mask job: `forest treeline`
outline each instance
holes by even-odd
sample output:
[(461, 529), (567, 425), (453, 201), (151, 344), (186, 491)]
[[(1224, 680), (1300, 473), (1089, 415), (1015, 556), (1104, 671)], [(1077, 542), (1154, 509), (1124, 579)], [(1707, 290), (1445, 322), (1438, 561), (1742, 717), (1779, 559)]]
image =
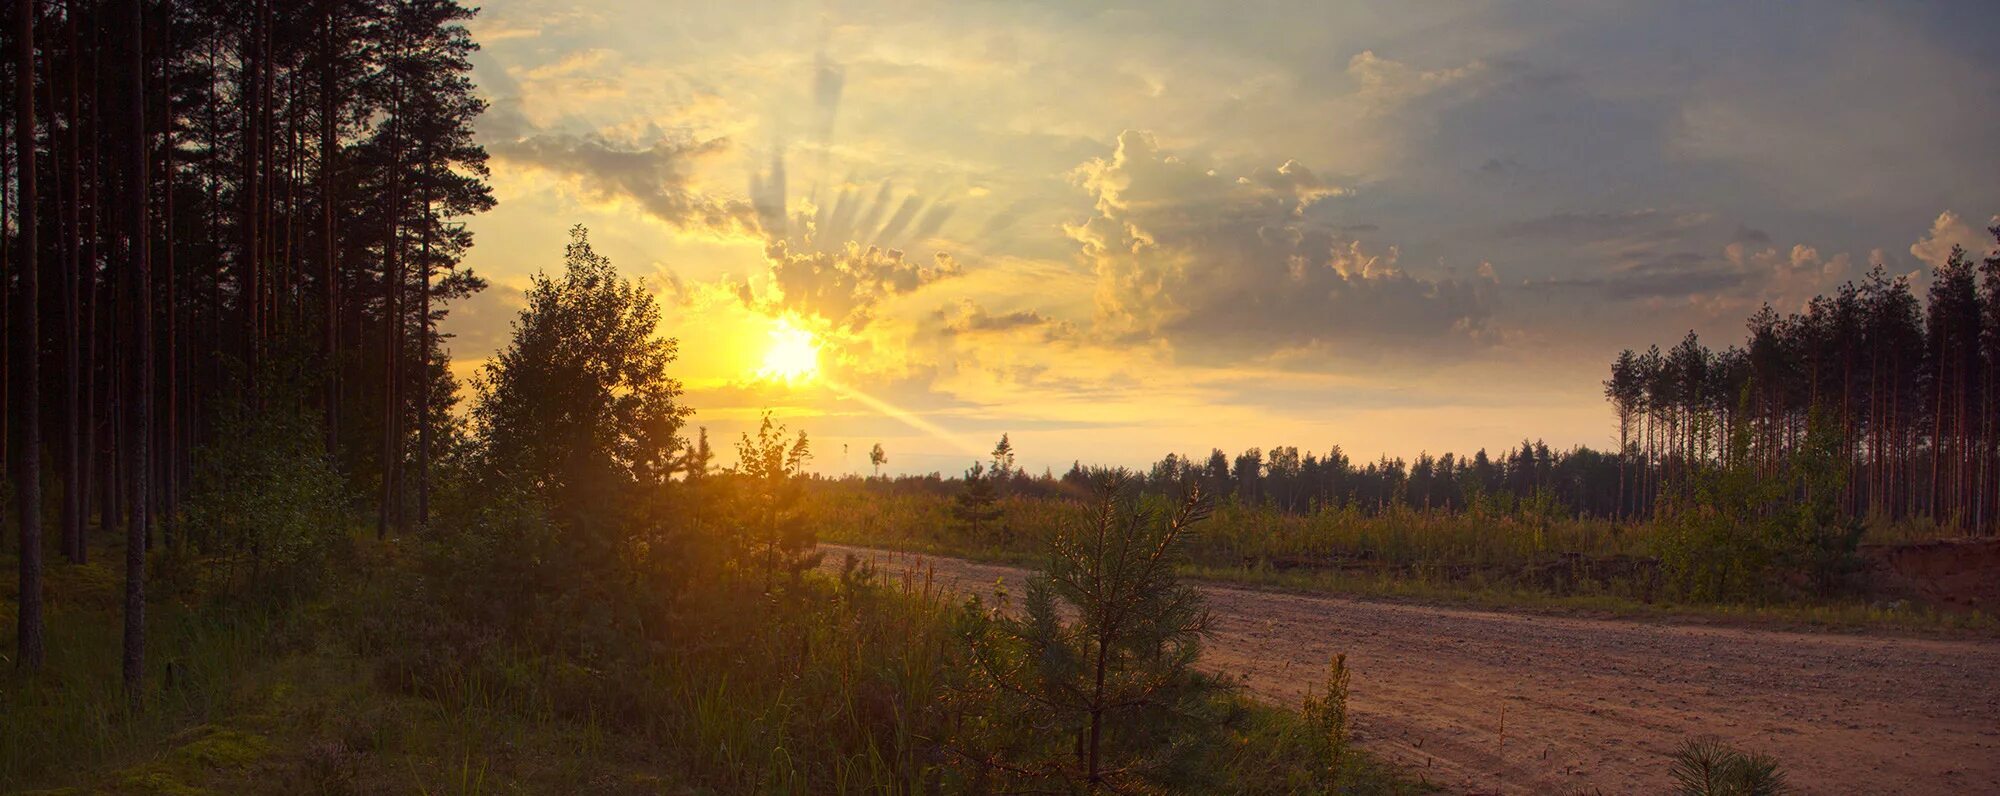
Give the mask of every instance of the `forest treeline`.
[[(1908, 276), (1892, 276), (1879, 266), (1858, 282), (1844, 283), (1832, 297), (1816, 296), (1799, 312), (1782, 316), (1767, 304), (1748, 320), (1745, 343), (1714, 351), (1691, 332), (1669, 350), (1621, 351), (1603, 388), (1618, 421), (1619, 449), (1555, 449), (1536, 439), (1502, 451), (1353, 460), (1337, 443), (1320, 455), (1290, 444), (1196, 457), (1170, 453), (1146, 469), (1147, 488), (1167, 495), (1197, 484), (1210, 495), (1296, 514), (1349, 509), (1376, 515), (1392, 508), (1579, 516), (1615, 520), (1652, 520), (1713, 470), (1739, 468), (1770, 479), (1807, 446), (1816, 422), (1839, 440), (1832, 457), (1842, 470), (1838, 509), (1847, 517), (1885, 524), (1914, 523), (1946, 531), (1992, 533), (2000, 526), (2000, 252), (1977, 259), (1958, 248), (1932, 272), (1926, 300), (1919, 300)], [(1083, 477), (1083, 467), (1035, 476), (1005, 464), (996, 450), (994, 461), (955, 479), (976, 489), (986, 479), (1012, 494), (1053, 496)], [(951, 494), (964, 489), (935, 474), (895, 479), (905, 488)], [(1989, 230), (2000, 247), (2000, 225)]]
[[(1956, 246), (1946, 261), (1932, 270), (1926, 300), (1919, 301), (1908, 276), (1891, 276), (1878, 265), (1862, 281), (1844, 283), (1833, 296), (1817, 296), (1799, 312), (1781, 315), (1767, 305), (1749, 319), (1747, 339), (1715, 352), (1692, 333), (1669, 350), (1622, 351), (1613, 364), (1604, 390), (1621, 424), (1619, 512), (1641, 514), (1681, 475), (1705, 464), (1740, 465), (1766, 474), (1807, 443), (1816, 422), (1837, 431), (1839, 461), (1846, 466), (1838, 504), (1847, 515), (1889, 521), (1920, 520), (1943, 528), (1991, 533), (2000, 523), (2000, 252), (1977, 260)], [(2000, 225), (1988, 230), (2000, 242)], [(1747, 444), (1729, 444), (1739, 434)]]
[(0, 119), (10, 144), (0, 156), (0, 285), (4, 285), (7, 467), (21, 545), (20, 650), (25, 665), (41, 659), (39, 590), (44, 533), (73, 564), (88, 557), (91, 528), (122, 529), (130, 537), (128, 654), (134, 678), (143, 656), (144, 552), (158, 541), (173, 542), (201, 450), (228, 434), (229, 418), (257, 415), (270, 400), (307, 414), (345, 488), (374, 497), (378, 533), (426, 519), (432, 466), (457, 395), (437, 325), (450, 304), (485, 286), (461, 261), (473, 240), (458, 220), (492, 207), (484, 151), (473, 140), (471, 122), (485, 108), (470, 79), (470, 9), (452, 0), (10, 0), (5, 10), (6, 96)]

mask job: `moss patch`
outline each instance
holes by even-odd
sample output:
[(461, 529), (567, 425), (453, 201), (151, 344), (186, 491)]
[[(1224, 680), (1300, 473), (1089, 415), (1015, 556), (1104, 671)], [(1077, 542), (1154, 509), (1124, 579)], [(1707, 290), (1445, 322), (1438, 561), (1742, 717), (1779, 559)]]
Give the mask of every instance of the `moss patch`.
[(156, 769), (128, 772), (119, 779), (119, 791), (124, 793), (165, 794), (169, 796), (205, 796), (213, 791), (187, 785), (168, 771)]
[(196, 740), (176, 748), (169, 753), (169, 758), (175, 762), (203, 770), (243, 769), (260, 760), (270, 752), (271, 743), (262, 736), (231, 728), (203, 725), (187, 732), (201, 736)]

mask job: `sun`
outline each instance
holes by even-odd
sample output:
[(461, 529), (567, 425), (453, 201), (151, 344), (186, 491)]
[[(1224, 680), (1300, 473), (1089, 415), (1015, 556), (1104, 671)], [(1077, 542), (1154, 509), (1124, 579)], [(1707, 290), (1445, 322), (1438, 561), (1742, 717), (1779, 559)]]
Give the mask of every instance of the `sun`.
[(761, 368), (758, 373), (761, 378), (793, 384), (809, 382), (819, 374), (819, 355), (821, 344), (811, 332), (793, 325), (789, 319), (777, 319), (770, 332), (770, 343), (764, 354)]

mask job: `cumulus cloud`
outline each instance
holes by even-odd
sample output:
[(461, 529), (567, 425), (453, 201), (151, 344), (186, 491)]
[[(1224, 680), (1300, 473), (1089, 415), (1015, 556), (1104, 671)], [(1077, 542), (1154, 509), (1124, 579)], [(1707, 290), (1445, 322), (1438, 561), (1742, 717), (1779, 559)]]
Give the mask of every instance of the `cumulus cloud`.
[[(1941, 213), (1932, 223), (1930, 230), (1908, 249), (1910, 254), (1930, 267), (1942, 266), (1955, 246), (1977, 256), (1994, 248), (1994, 236), (1985, 229), (1974, 228), (1954, 212), (1948, 210)], [(2000, 226), (2000, 214), (1989, 219), (1987, 227)]]
[(737, 293), (744, 304), (770, 313), (817, 317), (834, 328), (852, 332), (863, 331), (874, 319), (878, 304), (892, 297), (908, 294), (924, 286), (960, 274), (959, 266), (948, 254), (938, 253), (927, 261), (908, 260), (901, 251), (851, 243), (834, 251), (793, 251), (780, 241), (767, 247), (768, 272), (760, 279), (737, 283)]
[(572, 178), (584, 195), (606, 202), (631, 201), (652, 217), (679, 229), (720, 233), (755, 233), (760, 229), (757, 211), (749, 202), (711, 195), (695, 185), (692, 175), (696, 162), (725, 153), (730, 147), (728, 139), (699, 140), (661, 135), (648, 144), (621, 144), (595, 134), (546, 133), (488, 145), (495, 156), (515, 164), (542, 169)]
[(1065, 228), (1097, 275), (1096, 306), (1099, 330), (1130, 339), (1164, 335), (1184, 349), (1234, 355), (1303, 346), (1326, 346), (1354, 353), (1388, 342), (1411, 344), (1465, 343), (1488, 335), (1499, 286), (1491, 266), (1482, 264), (1470, 275), (1431, 278), (1408, 273), (1399, 266), (1399, 249), (1363, 244), (1311, 210), (1335, 189), (1295, 162), (1235, 179), (1161, 149), (1149, 133), (1126, 131), (1109, 159), (1095, 159), (1074, 171), (1074, 180), (1094, 198), (1094, 214)]
[(1755, 248), (1753, 244), (1739, 241), (1730, 243), (1724, 250), (1725, 260), (1748, 276), (1746, 281), (1755, 286), (1755, 292), (1750, 297), (1753, 301), (1790, 309), (1801, 307), (1815, 296), (1831, 292), (1840, 281), (1848, 277), (1852, 270), (1852, 258), (1844, 252), (1824, 258), (1816, 247), (1800, 243), (1785, 249), (1774, 247)]

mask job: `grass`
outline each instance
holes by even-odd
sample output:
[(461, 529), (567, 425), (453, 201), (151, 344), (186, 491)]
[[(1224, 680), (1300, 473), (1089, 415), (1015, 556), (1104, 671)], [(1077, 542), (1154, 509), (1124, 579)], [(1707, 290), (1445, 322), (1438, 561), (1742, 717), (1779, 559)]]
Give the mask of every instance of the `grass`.
[(1190, 566), (1182, 569), (1183, 576), (1212, 582), (1313, 593), (1337, 594), (1487, 609), (1644, 620), (1732, 623), (1781, 628), (1836, 630), (1889, 629), (1908, 632), (1985, 635), (2000, 632), (2000, 621), (1980, 612), (1942, 612), (1919, 605), (1848, 600), (1817, 603), (1734, 603), (1642, 602), (1614, 594), (1559, 594), (1494, 585), (1444, 584), (1396, 576), (1357, 576), (1334, 572), (1275, 571), (1267, 568)]
[[(664, 639), (629, 639), (618, 649), (563, 651), (489, 637), (465, 646), (408, 632), (433, 618), (408, 551), (361, 537), (350, 575), (311, 601), (258, 610), (242, 599), (159, 598), (150, 605), (149, 697), (143, 713), (127, 712), (118, 677), (121, 583), (104, 565), (53, 565), (48, 576), (49, 661), (39, 673), (0, 672), (0, 791), (147, 793), (809, 793), (952, 792), (956, 774), (939, 740), (960, 720), (954, 679), (964, 674), (953, 619), (965, 606), (924, 580), (811, 575), (789, 604), (758, 603), (732, 591), (685, 610), (710, 620), (684, 623)], [(1295, 793), (1308, 743), (1297, 715), (1226, 693), (1229, 721), (1200, 764), (1255, 793)], [(1425, 788), (1364, 757), (1352, 767), (1343, 793), (1422, 793)], [(115, 550), (103, 550), (97, 561), (121, 561)]]
[[(48, 576), (48, 660), (40, 672), (0, 671), (0, 791), (30, 790), (157, 794), (314, 793), (674, 792), (673, 767), (639, 744), (609, 737), (588, 723), (466, 698), (424, 698), (384, 688), (377, 674), (379, 660), (354, 651), (354, 611), (367, 601), (352, 590), (283, 613), (209, 603), (189, 605), (158, 599), (149, 605), (149, 696), (143, 713), (127, 710), (119, 675), (122, 634), (118, 585), (102, 566), (55, 564)], [(11, 637), (14, 595), (9, 594), (4, 628)], [(95, 552), (98, 561), (121, 561), (115, 549)]]
[[(1720, 603), (1676, 600), (1646, 568), (1659, 531), (1650, 525), (1575, 518), (1497, 516), (1395, 508), (1374, 517), (1349, 508), (1298, 515), (1226, 502), (1188, 547), (1190, 564), (1181, 568), (1182, 576), (1236, 585), (1485, 608), (1639, 619), (1739, 623), (1806, 629), (1847, 630), (1887, 629), (1899, 632), (1991, 635), (2000, 632), (2000, 619), (1980, 612), (1941, 611), (1914, 602), (1848, 597), (1771, 599)], [(822, 482), (810, 504), (825, 541), (968, 558), (984, 562), (1032, 567), (1042, 563), (1034, 542), (1044, 531), (1070, 519), (1074, 508), (1059, 500), (1013, 496), (1004, 499), (1001, 525), (974, 536), (950, 518), (951, 499), (941, 494), (880, 489), (861, 482)], [(1909, 528), (1871, 529), (1870, 542), (1919, 536)]]

